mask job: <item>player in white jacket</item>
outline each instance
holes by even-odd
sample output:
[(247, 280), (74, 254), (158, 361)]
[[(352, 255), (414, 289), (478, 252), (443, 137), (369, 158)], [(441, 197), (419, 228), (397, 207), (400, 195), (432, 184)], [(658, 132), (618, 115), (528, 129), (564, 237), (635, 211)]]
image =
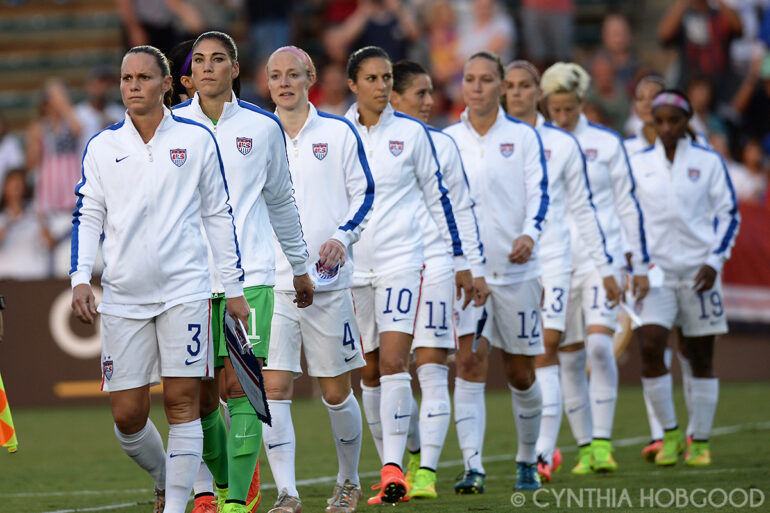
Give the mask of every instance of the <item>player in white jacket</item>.
[(621, 290), (614, 276), (612, 257), (607, 254), (603, 234), (596, 218), (584, 157), (575, 136), (547, 122), (537, 109), (541, 96), (539, 71), (528, 61), (515, 61), (506, 66), (505, 89), (505, 106), (508, 113), (536, 128), (542, 140), (547, 164), (549, 191), (549, 209), (546, 226), (539, 242), (538, 253), (543, 269), (543, 285), (544, 289), (543, 318), (545, 353), (535, 357), (536, 374), (543, 396), (543, 413), (537, 447), (539, 473), (546, 482), (550, 481), (553, 470), (558, 469), (562, 458), (556, 446), (562, 415), (562, 397), (559, 375), (558, 349), (566, 324), (571, 275), (570, 229), (566, 217), (568, 211), (593, 264), (599, 271), (609, 300), (618, 300)]
[[(618, 371), (613, 349), (613, 333), (616, 325), (618, 298), (609, 296), (603, 287), (602, 273), (589, 258), (587, 248), (582, 242), (574, 216), (570, 216), (571, 245), (573, 273), (567, 307), (568, 315), (565, 339), (559, 353), (565, 410), (579, 447), (578, 463), (571, 471), (576, 474), (587, 474), (594, 471), (611, 472), (617, 469), (610, 441), (617, 395)], [(602, 126), (590, 123), (582, 113), (583, 102), (590, 80), (586, 71), (575, 63), (556, 63), (545, 71), (540, 82), (546, 110), (553, 123), (576, 136), (584, 154), (593, 198), (600, 225), (605, 235), (607, 249), (615, 266), (613, 272), (619, 277), (624, 258), (622, 244), (623, 233), (632, 249), (633, 277), (633, 293), (640, 300), (649, 288), (647, 276), (648, 257), (646, 247), (642, 212), (634, 195), (634, 181), (620, 137), (614, 132)], [(586, 375), (586, 359), (591, 364), (590, 384)]]
[[(451, 419), (447, 359), (449, 352), (456, 352), (456, 345), (453, 307), (455, 300), (465, 299), (460, 307), (467, 307), (473, 298), (479, 307), (489, 293), (484, 278), (484, 260), (468, 185), (459, 151), (451, 136), (429, 126), (431, 138), (435, 147), (444, 182), (452, 198), (453, 209), (465, 251), (469, 259), (474, 282), (474, 297), (462, 298), (461, 290), (455, 286), (451, 252), (427, 209), (420, 208), (419, 217), (425, 245), (425, 268), (419, 308), (412, 347), (421, 391), (419, 414), (412, 417), (407, 444), (409, 455), (407, 481), (410, 486), (410, 497), (436, 498), (436, 469)], [(427, 123), (433, 103), (431, 78), (420, 64), (410, 61), (399, 61), (393, 66), (394, 82), (391, 104), (397, 110)]]
[(691, 380), (693, 440), (684, 459), (689, 466), (707, 466), (711, 461), (708, 442), (718, 398), (718, 381), (713, 372), (713, 349), (715, 336), (727, 332), (721, 287), (720, 273), (737, 236), (740, 219), (734, 190), (724, 162), (717, 153), (698, 144), (688, 132), (687, 124), (692, 115), (692, 107), (683, 93), (665, 89), (654, 98), (652, 109), (658, 137), (654, 145), (632, 156), (631, 162), (637, 181), (637, 193), (646, 217), (652, 261), (664, 274), (662, 286), (653, 287), (644, 301), (636, 305), (642, 326), (634, 331), (641, 341), (643, 387), (664, 430), (663, 446), (654, 458), (657, 465), (674, 465), (683, 447), (682, 435), (678, 429), (673, 405), (671, 376), (664, 362), (664, 354), (670, 329), (676, 320), (681, 324), (684, 342), (693, 373)]
[(317, 377), (330, 418), (339, 464), (337, 480), (327, 513), (345, 513), (355, 510), (362, 494), (358, 472), (362, 435), (362, 418), (358, 403), (351, 389), (350, 372), (365, 365), (351, 291), (353, 280), (353, 244), (358, 241), (371, 215), (375, 189), (362, 142), (349, 120), (318, 111), (308, 100), (308, 91), (316, 79), (316, 70), (310, 57), (302, 50), (293, 46), (286, 46), (274, 51), (267, 63), (268, 86), (279, 117), (286, 132), (286, 148), (296, 199), (313, 265), (328, 276), (326, 280), (317, 277), (313, 306), (300, 311), (291, 303), (292, 279), (291, 266), (277, 246), (276, 306), (272, 324), (272, 342), (265, 372), (265, 384), (273, 421), (271, 427), (265, 427), (264, 444), (279, 495), (276, 505), (283, 512), (296, 510), (300, 504), (294, 469), (296, 446), (290, 408), (293, 391), (293, 379), (301, 375), (300, 352), (304, 351), (309, 375)]
[[(307, 272), (307, 251), (293, 194), (282, 127), (275, 116), (237, 98), (234, 86), (239, 71), (236, 45), (229, 36), (220, 32), (206, 32), (193, 44), (191, 69), (193, 84), (197, 91), (192, 99), (175, 107), (175, 113), (189, 117), (212, 130), (219, 144), (230, 188), (236, 229), (240, 239), (245, 275), (245, 294), (252, 312), (251, 321), (247, 328), (255, 356), (265, 359), (268, 355), (274, 299), (275, 269), (273, 230), (291, 264), (298, 307), (303, 308), (312, 304), (313, 286)], [(222, 358), (231, 426), (227, 434), (218, 407), (218, 387), (214, 385), (206, 389), (202, 402), (203, 426), (208, 448), (203, 456), (214, 477), (222, 500), (226, 492), (225, 513), (251, 510), (260, 498), (248, 493), (261, 445), (262, 425), (242, 389), (229, 360), (222, 328), (223, 312), (220, 305), (211, 316), (218, 357)], [(213, 291), (219, 291), (215, 282)]]
[[(162, 103), (172, 88), (168, 60), (155, 47), (141, 46), (128, 50), (121, 67), (121, 92), (127, 111), (125, 119), (91, 138), (83, 155), (83, 176), (76, 189), (77, 205), (73, 220), (71, 276), (74, 312), (83, 322), (93, 323), (96, 307), (89, 280), (102, 233), (105, 270), (102, 277), (103, 297), (101, 305), (103, 390), (109, 391), (116, 435), (123, 449), (155, 479), (156, 497), (155, 512), (184, 513), (203, 449), (199, 402), (200, 378), (212, 375), (210, 284), (205, 241), (200, 235), (203, 224), (226, 292), (228, 312), (242, 322), (248, 322), (249, 312), (243, 290), (244, 275), (228, 197), (227, 185), (216, 141), (204, 126), (172, 114)], [(148, 417), (150, 404), (149, 387), (159, 383), (163, 377), (165, 412), (170, 425), (166, 457), (159, 433)]]
[[(422, 234), (418, 220), (419, 208), (423, 205), (428, 208), (452, 252), (458, 270), (468, 269), (448, 192), (444, 185), (438, 161), (427, 129), (420, 121), (394, 111), (389, 102), (393, 81), (391, 60), (380, 47), (365, 47), (353, 53), (348, 62), (348, 85), (358, 100), (346, 114), (361, 136), (377, 189), (372, 218), (357, 247), (353, 291), (356, 304), (356, 315), (362, 335), (367, 366), (362, 370), (365, 413), (373, 433), (382, 432), (381, 460), (383, 464), (379, 494), (368, 501), (372, 503), (393, 502), (406, 499), (407, 487), (401, 467), (414, 399), (411, 395), (408, 361), (419, 302), (424, 260)], [(458, 275), (466, 292), (470, 294), (472, 283), (471, 272)]]
[(531, 490), (540, 488), (535, 447), (540, 428), (542, 399), (539, 382), (535, 378), (535, 356), (544, 352), (540, 306), (542, 287), (540, 281), (541, 269), (535, 246), (543, 230), (549, 202), (545, 157), (540, 139), (534, 128), (505, 114), (500, 105), (503, 88), (504, 69), (500, 57), (484, 50), (475, 54), (466, 61), (462, 85), (463, 98), (467, 106), (459, 122), (444, 130), (457, 142), (477, 207), (480, 232), (486, 258), (486, 280), (489, 284), (490, 294), (476, 329), (476, 339), (469, 344), (462, 343), (456, 358), (458, 378), (455, 383), (455, 421), (466, 467), (464, 476), (455, 486), (456, 493), (482, 493), (484, 486), (484, 472), (481, 460), (485, 422), (484, 387), (487, 375), (489, 344), (502, 349), (504, 371), (512, 396), (512, 403), (518, 437), (516, 490)]

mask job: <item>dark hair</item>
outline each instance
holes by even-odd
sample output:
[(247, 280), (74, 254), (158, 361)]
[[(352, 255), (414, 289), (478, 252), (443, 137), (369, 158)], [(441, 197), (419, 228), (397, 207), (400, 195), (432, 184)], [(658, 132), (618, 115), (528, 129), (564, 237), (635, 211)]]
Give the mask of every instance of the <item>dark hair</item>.
[(382, 58), (390, 62), (392, 62), (388, 54), (382, 48), (375, 46), (367, 46), (357, 50), (350, 55), (347, 65), (347, 77), (355, 82), (362, 63), (366, 60), (372, 58)]
[(402, 95), (410, 85), (414, 77), (418, 75), (428, 75), (427, 70), (420, 64), (416, 62), (407, 60), (402, 60), (393, 64), (393, 90)]
[(476, 58), (483, 58), (493, 62), (496, 66), (499, 75), (501, 80), (503, 80), (505, 75), (504, 66), (502, 59), (498, 55), (493, 52), (487, 50), (483, 50), (473, 54), (467, 59), (466, 63)]
[(634, 92), (644, 83), (652, 83), (660, 86), (662, 90), (666, 89), (666, 84), (665, 80), (663, 76), (656, 72), (652, 72), (643, 76), (635, 83)]
[(170, 61), (170, 65), (173, 82), (174, 93), (172, 97), (172, 103), (175, 105), (181, 102), (180, 93), (185, 93), (186, 89), (181, 82), (181, 77), (191, 75), (191, 59), (194, 40), (187, 40), (175, 46), (169, 53), (168, 57)]
[(22, 197), (22, 201), (26, 203), (28, 201), (32, 198), (32, 190), (26, 180), (25, 172), (23, 168), (14, 168), (7, 172), (0, 186), (0, 212), (4, 212), (6, 210), (7, 206), (4, 195), (6, 183), (7, 183), (11, 177), (19, 176), (24, 186), (24, 191)]
[[(202, 41), (211, 39), (219, 41), (225, 48), (232, 62), (234, 63), (238, 62), (238, 49), (236, 44), (231, 36), (223, 32), (217, 31), (209, 31), (200, 35), (195, 41), (193, 45), (193, 51)], [(240, 97), (241, 86), (240, 83), (240, 75), (233, 80), (232, 88), (236, 97)]]
[[(142, 45), (131, 48), (127, 51), (123, 59), (125, 59), (128, 55), (142, 53), (150, 55), (155, 59), (156, 63), (161, 71), (161, 76), (164, 77), (171, 76), (169, 61), (163, 53), (156, 47), (148, 45)], [(163, 102), (165, 106), (172, 107), (173, 85), (172, 85), (171, 89), (164, 94)]]
[[(689, 112), (679, 107), (675, 107), (683, 112), (686, 117), (692, 117), (693, 113), (691, 103), (689, 97), (685, 93), (678, 89), (674, 88), (668, 88), (660, 91), (656, 96), (656, 98), (661, 95), (666, 94), (673, 94), (679, 96), (686, 101), (689, 109)], [(691, 126), (688, 124), (685, 128), (686, 133), (693, 139), (693, 141), (697, 140), (697, 135)]]

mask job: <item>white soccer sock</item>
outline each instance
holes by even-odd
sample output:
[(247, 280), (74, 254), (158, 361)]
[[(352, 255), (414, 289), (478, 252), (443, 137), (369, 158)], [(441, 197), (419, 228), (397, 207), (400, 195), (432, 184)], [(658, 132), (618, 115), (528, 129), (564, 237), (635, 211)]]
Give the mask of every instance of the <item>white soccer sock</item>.
[(571, 352), (559, 351), (562, 392), (565, 412), (578, 446), (582, 446), (588, 444), (592, 441), (593, 431), (589, 386), (586, 371), (586, 350), (583, 348), (577, 351)]
[(687, 436), (693, 436), (693, 417), (692, 384), (693, 374), (691, 365), (688, 359), (682, 354), (678, 352), (678, 356), (682, 373), (682, 382), (685, 402), (688, 414), (688, 423), (686, 433)]
[(204, 461), (201, 461), (200, 467), (196, 476), (193, 487), (193, 492), (196, 496), (203, 493), (213, 493), (213, 476)]
[(454, 393), (455, 421), (459, 445), (463, 455), (465, 471), (473, 469), (481, 473), (485, 473), (482, 461), (483, 442), (486, 420), (485, 395), (485, 383), (469, 382), (456, 376)]
[(406, 441), (411, 415), (413, 398), (410, 385), (411, 377), (408, 373), (402, 372), (380, 377), (381, 387), (380, 416), (382, 424), (383, 438), (383, 455), (382, 459), (383, 465), (391, 463), (401, 466), (403, 460)]
[(186, 509), (188, 500), (199, 468), (203, 449), (203, 435), (200, 418), (196, 420), (184, 423), (170, 425), (168, 438), (166, 464), (167, 471), (166, 476), (165, 497), (166, 501), (164, 513), (184, 513)]
[(611, 335), (600, 333), (587, 334), (586, 343), (588, 357), (591, 367), (591, 374), (589, 384), (589, 393), (591, 400), (591, 409), (593, 428), (593, 438), (606, 439), (611, 438), (618, 387), (618, 371), (613, 348), (613, 339)]
[(536, 454), (542, 457), (550, 466), (552, 463), (552, 455), (556, 446), (562, 417), (562, 400), (561, 387), (559, 379), (559, 365), (553, 365), (536, 369), (536, 379), (540, 386), (543, 403), (540, 430), (536, 446)]
[(328, 410), (337, 452), (339, 469), (337, 479), (337, 483), (341, 485), (347, 480), (354, 484), (359, 485), (358, 469), (362, 439), (362, 420), (360, 407), (352, 391), (342, 404), (331, 405), (322, 399)]
[(719, 390), (719, 380), (716, 378), (699, 378), (693, 377), (691, 380), (692, 404), (693, 412), (690, 418), (693, 429), (693, 439), (699, 441), (705, 441), (709, 439), (717, 406)]
[(421, 466), (435, 471), (441, 454), (449, 426), (451, 412), (448, 385), (448, 376), (449, 368), (445, 365), (430, 363), (417, 367), (417, 373), (422, 395), (419, 416), (419, 427), (421, 442)]
[(366, 386), (361, 380), (362, 396), (363, 406), (369, 428), (379, 456), (382, 463), (383, 460), (383, 431), (380, 416), (380, 408), (381, 386), (373, 387)]
[[(645, 390), (643, 388), (645, 404), (647, 413), (649, 426), (650, 426), (651, 438), (653, 441), (658, 440), (662, 440), (663, 436), (663, 429), (655, 414), (654, 410)], [(673, 351), (667, 347), (664, 352), (664, 362), (668, 371), (670, 371), (673, 354)]]
[(410, 419), (406, 446), (408, 451), (412, 453), (416, 453), (420, 451), (421, 445), (421, 441), (419, 421), (419, 407), (415, 398), (412, 395), (411, 404)]
[(675, 414), (672, 391), (672, 378), (670, 372), (665, 375), (653, 378), (648, 378), (642, 377), (642, 382), (645, 394), (650, 400), (656, 416), (659, 420), (664, 430), (669, 430), (677, 427), (676, 414)]
[(512, 397), (512, 406), (517, 432), (518, 448), (516, 458), (517, 462), (537, 463), (536, 443), (539, 436), (543, 401), (539, 382), (537, 380), (526, 390), (519, 390), (508, 384)]
[(166, 453), (162, 439), (157, 429), (148, 417), (145, 427), (136, 433), (128, 435), (120, 432), (118, 428), (114, 425), (114, 431), (124, 452), (152, 477), (156, 489), (161, 490), (165, 488), (166, 478)]
[(291, 413), (291, 400), (268, 400), (270, 410), (272, 418), (272, 426), (263, 423), (263, 442), (277, 490), (279, 491), (285, 488), (290, 496), (299, 497), (296, 486), (295, 465), (296, 442)]

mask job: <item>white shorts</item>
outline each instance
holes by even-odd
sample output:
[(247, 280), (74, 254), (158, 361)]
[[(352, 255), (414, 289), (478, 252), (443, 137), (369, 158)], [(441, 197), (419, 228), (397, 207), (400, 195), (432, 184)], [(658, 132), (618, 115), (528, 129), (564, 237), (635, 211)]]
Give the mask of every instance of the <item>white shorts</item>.
[(454, 323), (456, 336), (458, 339), (467, 335), (472, 335), (476, 333), (479, 320), (483, 311), (483, 307), (475, 307), (472, 300), (464, 310), (462, 308), (464, 301), (464, 291), (462, 291), (462, 296), (460, 300), (454, 299), (453, 308)]
[(355, 316), (355, 309), (350, 288), (334, 291), (318, 292), (314, 295), (313, 304), (301, 310), (293, 302), (294, 292), (276, 291), (274, 311), (271, 327), (271, 338), (265, 370), (280, 370), (294, 372), (295, 378), (301, 376), (300, 351), (304, 351), (309, 376), (318, 377), (335, 377), (365, 365), (362, 342)]
[(573, 276), (568, 297), (566, 331), (559, 346), (563, 346), (585, 341), (587, 327), (596, 325), (603, 326), (615, 331), (617, 324), (618, 306), (612, 307), (607, 300), (602, 278), (597, 270), (577, 276)]
[(454, 277), (450, 275), (449, 277), (433, 283), (425, 282), (422, 287), (420, 303), (414, 333), (412, 350), (419, 347), (442, 348), (454, 351), (456, 347), (455, 332), (453, 322), (453, 303), (455, 286)]
[(368, 353), (379, 348), (379, 334), (388, 331), (396, 331), (410, 334), (414, 333), (416, 315), (419, 306), (422, 280), (422, 271), (418, 270), (404, 271), (394, 274), (373, 278), (369, 285), (353, 287), (352, 291), (356, 309), (355, 313), (363, 342), (364, 352)]
[(721, 277), (718, 277), (712, 289), (701, 294), (695, 293), (692, 280), (685, 280), (657, 287), (651, 287), (646, 297), (635, 305), (635, 311), (642, 321), (642, 325), (659, 325), (669, 329), (676, 325), (681, 325), (684, 337), (695, 337), (724, 334), (728, 331), (726, 318), (724, 310)]
[(550, 274), (544, 274), (542, 278), (544, 293), (544, 298), (542, 311), (543, 323), (544, 328), (561, 332), (565, 332), (567, 319), (567, 304), (569, 299), (571, 278), (571, 271)]
[(480, 334), (489, 341), (492, 346), (500, 348), (506, 353), (532, 356), (544, 353), (545, 349), (542, 334), (541, 311), (542, 287), (539, 278), (533, 278), (520, 283), (505, 285), (489, 285), (490, 294), (484, 307), (486, 318), (479, 321), (483, 326)]
[(102, 390), (110, 392), (137, 388), (148, 384), (152, 386), (160, 383), (162, 377), (212, 377), (214, 368), (211, 329), (211, 311), (210, 300), (204, 299), (177, 305), (152, 318), (146, 319), (132, 319), (101, 313), (102, 350)]

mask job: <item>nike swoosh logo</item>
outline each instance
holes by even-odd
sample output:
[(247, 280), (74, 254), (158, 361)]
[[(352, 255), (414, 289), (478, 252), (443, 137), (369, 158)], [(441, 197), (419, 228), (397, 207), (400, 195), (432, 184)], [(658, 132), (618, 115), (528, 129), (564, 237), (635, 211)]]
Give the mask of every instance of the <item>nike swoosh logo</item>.
[(119, 159), (117, 157), (115, 160), (116, 163), (118, 163), (126, 159), (127, 158), (129, 157), (127, 156), (124, 157)]
[(346, 363), (356, 358), (357, 355), (355, 355), (348, 358), (344, 358), (344, 360)]
[(394, 317), (393, 320), (393, 322), (399, 322), (401, 321), (408, 320), (410, 319), (406, 317), (400, 318)]
[(528, 342), (529, 347), (530, 346), (533, 346), (539, 343), (539, 340), (534, 340), (536, 341), (532, 341)]
[(358, 438), (358, 437), (348, 440), (346, 440), (342, 438), (340, 438), (340, 442), (343, 443), (352, 443), (359, 439)]
[(277, 447), (290, 444), (292, 442), (283, 442), (285, 443), (273, 444), (268, 444), (268, 449), (272, 450), (273, 449)]
[(465, 417), (460, 419), (456, 419), (455, 422), (455, 424), (457, 424), (463, 421), (472, 419), (475, 417), (470, 416), (469, 417)]
[(410, 414), (400, 415), (400, 417), (397, 413), (394, 415), (396, 420), (404, 418), (407, 418), (411, 416)]
[(598, 399), (594, 402), (597, 404), (602, 404), (609, 403), (615, 401), (615, 399), (610, 399), (600, 400)]
[(238, 439), (244, 439), (258, 436), (258, 434), (254, 433), (256, 434), (245, 435), (235, 434), (235, 438)]
[(430, 418), (442, 416), (447, 416), (449, 415), (448, 411), (447, 413), (435, 413), (437, 414), (429, 413), (428, 412), (427, 417)]
[(568, 409), (567, 412), (568, 413), (573, 413), (587, 406), (584, 404), (577, 407)]
[(192, 453), (173, 453), (169, 455), (170, 458), (174, 458), (180, 456), (195, 456), (197, 457), (199, 455)]
[(539, 414), (541, 413), (537, 413), (530, 416), (527, 416), (519, 414), (519, 418), (522, 419), (526, 419), (526, 420), (535, 418), (541, 415)]
[(448, 333), (448, 331), (445, 331), (440, 333), (438, 332), (434, 332), (434, 336), (437, 337), (443, 337), (447, 335)]
[(200, 361), (202, 359), (200, 358), (197, 359), (192, 361), (186, 360), (185, 359), (185, 364), (188, 365), (188, 366)]

